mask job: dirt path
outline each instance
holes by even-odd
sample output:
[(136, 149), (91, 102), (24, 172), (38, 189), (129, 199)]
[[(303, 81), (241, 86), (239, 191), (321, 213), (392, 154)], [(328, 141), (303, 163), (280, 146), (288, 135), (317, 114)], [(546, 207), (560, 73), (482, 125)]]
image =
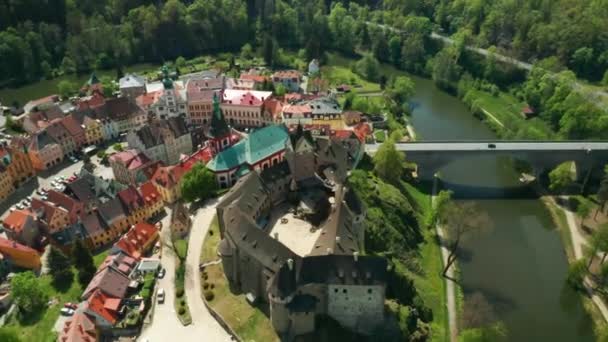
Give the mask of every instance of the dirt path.
[[(444, 278), (446, 285), (447, 306), (450, 337), (450, 342), (458, 342), (458, 336), (457, 313), (455, 295), (455, 286), (454, 282), (448, 279)], [(441, 246), (442, 261), (445, 266), (448, 261), (449, 252), (447, 248), (443, 246)], [(437, 234), (440, 240), (444, 240), (444, 235), (443, 230), (438, 223), (435, 227)], [(434, 181), (432, 196), (432, 205), (434, 206), (435, 199), (437, 191), (437, 178)], [(455, 262), (447, 272), (447, 277), (451, 278), (455, 278), (454, 270)]]
[[(574, 255), (576, 260), (581, 260), (584, 256), (583, 251), (583, 247), (587, 245), (587, 240), (580, 231), (573, 212), (564, 208), (563, 209), (567, 219), (568, 227), (573, 245)], [(602, 299), (593, 292), (590, 280), (586, 277), (584, 284), (586, 290), (589, 296), (601, 313), (605, 321), (608, 322), (608, 307)]]
[(483, 108), (481, 108), (485, 115), (492, 119), (494, 121), (499, 125), (504, 128), (505, 127), (504, 124), (491, 113), (485, 109)]

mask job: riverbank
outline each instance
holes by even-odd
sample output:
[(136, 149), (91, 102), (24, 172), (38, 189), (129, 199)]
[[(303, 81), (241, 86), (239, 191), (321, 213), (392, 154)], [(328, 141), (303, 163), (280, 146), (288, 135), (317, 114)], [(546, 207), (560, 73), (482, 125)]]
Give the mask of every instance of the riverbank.
[[(576, 222), (576, 218), (574, 213), (559, 205), (556, 201), (554, 196), (547, 194), (538, 185), (534, 187), (541, 197), (540, 199), (551, 213), (554, 222), (561, 236), (568, 259), (570, 264), (582, 259), (584, 256), (584, 250), (587, 245), (587, 240), (580, 231)], [(594, 293), (587, 279), (584, 284), (587, 295), (579, 295), (582, 299), (584, 308), (591, 317), (595, 334), (599, 338), (600, 333), (608, 329), (608, 306), (604, 300)]]

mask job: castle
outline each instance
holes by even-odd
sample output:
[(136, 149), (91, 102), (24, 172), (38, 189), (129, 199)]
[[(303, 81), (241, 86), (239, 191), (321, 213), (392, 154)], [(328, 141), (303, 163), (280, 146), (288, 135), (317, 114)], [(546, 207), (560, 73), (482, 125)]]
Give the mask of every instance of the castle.
[(280, 159), (257, 172), (251, 172), (239, 179), (217, 207), (222, 240), (218, 250), (232, 292), (244, 294), (251, 303), (258, 301), (268, 303), (272, 325), (282, 340), (291, 340), (296, 336), (315, 332), (315, 318), (320, 315), (330, 316), (344, 327), (361, 334), (369, 334), (384, 321), (384, 305), (387, 276), (387, 260), (381, 257), (367, 256), (364, 252), (364, 227), (365, 209), (347, 182), (349, 172), (361, 157), (363, 148), (358, 140), (340, 140), (328, 137), (313, 137), (299, 128), (296, 133), (287, 136), (284, 153)]

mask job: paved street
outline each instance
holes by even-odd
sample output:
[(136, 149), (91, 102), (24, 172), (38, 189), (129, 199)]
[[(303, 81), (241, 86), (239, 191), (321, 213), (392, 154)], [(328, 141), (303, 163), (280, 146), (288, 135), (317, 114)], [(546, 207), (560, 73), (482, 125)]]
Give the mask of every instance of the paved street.
[(159, 286), (166, 290), (166, 300), (164, 304), (157, 305), (151, 324), (143, 329), (138, 341), (177, 341), (181, 342), (192, 341), (230, 341), (230, 336), (225, 331), (209, 313), (206, 308), (201, 297), (200, 278), (198, 266), (200, 257), (202, 242), (215, 213), (216, 202), (212, 202), (197, 211), (193, 219), (193, 225), (189, 242), (185, 283), (185, 291), (193, 323), (185, 328), (180, 322), (174, 309), (174, 290), (173, 286), (176, 258), (172, 249), (165, 244), (170, 240), (170, 228), (169, 224), (170, 214), (169, 209), (167, 217), (163, 219), (163, 229), (161, 233), (162, 245), (162, 264), (166, 271), (166, 276), (160, 282)]

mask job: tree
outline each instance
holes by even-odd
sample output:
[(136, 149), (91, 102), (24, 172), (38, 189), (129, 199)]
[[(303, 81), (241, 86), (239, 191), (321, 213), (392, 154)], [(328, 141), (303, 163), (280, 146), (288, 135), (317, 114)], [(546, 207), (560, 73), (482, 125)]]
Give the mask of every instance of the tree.
[(445, 232), (444, 243), (448, 250), (448, 257), (442, 273), (443, 277), (447, 277), (447, 273), (452, 264), (456, 261), (461, 242), (465, 236), (474, 232), (490, 228), (491, 222), (487, 213), (481, 211), (475, 204), (470, 202), (460, 203), (449, 200), (443, 206), (439, 214), (439, 218), (442, 228)]
[(124, 149), (121, 143), (116, 143), (112, 145), (113, 149), (118, 152), (120, 152), (124, 151)]
[(17, 133), (23, 133), (25, 132), (22, 125), (17, 121), (14, 120), (12, 116), (10, 114), (6, 116), (5, 126), (10, 130)]
[(101, 77), (101, 82), (103, 90), (103, 95), (108, 98), (113, 97), (115, 93), (119, 90), (117, 83), (110, 77), (106, 76)]
[(588, 272), (594, 260), (598, 253), (602, 253), (601, 265), (605, 260), (608, 255), (608, 224), (602, 224), (592, 235), (590, 242), (589, 257), (588, 263), (586, 268)]
[(380, 64), (374, 56), (370, 54), (365, 54), (355, 65), (355, 70), (359, 75), (368, 80), (374, 82), (378, 80), (380, 76)]
[(61, 69), (62, 69), (64, 73), (69, 74), (75, 73), (76, 71), (76, 65), (74, 61), (68, 56), (66, 55), (63, 59), (61, 65)]
[(501, 322), (497, 322), (489, 326), (479, 327), (481, 328), (467, 329), (462, 331), (459, 337), (459, 341), (466, 342), (497, 342), (506, 341), (508, 333), (505, 325)]
[(50, 273), (53, 278), (53, 283), (54, 287), (64, 289), (68, 287), (73, 279), (73, 275), (70, 260), (65, 254), (55, 247), (51, 245), (48, 257), (47, 264)]
[(567, 283), (573, 288), (578, 290), (583, 289), (583, 283), (585, 278), (588, 273), (588, 268), (586, 264), (585, 265), (585, 260), (581, 259), (571, 263), (568, 269), (567, 279)]
[(253, 49), (251, 45), (252, 44), (246, 43), (248, 44), (243, 45), (241, 49), (240, 54), (241, 58), (245, 59), (246, 60), (250, 59), (254, 57)]
[(458, 63), (459, 55), (454, 46), (451, 47), (447, 47), (442, 50), (433, 58), (431, 63), (432, 67), (432, 77), (437, 86), (443, 89), (450, 90), (454, 90), (462, 72), (462, 68)]
[(47, 302), (49, 297), (47, 291), (44, 286), (35, 275), (32, 271), (28, 271), (26, 272), (18, 273), (11, 279), (11, 294), (16, 304), (22, 313), (27, 314), (33, 314), (42, 309), (43, 309)]
[(72, 82), (65, 80), (61, 80), (58, 84), (57, 88), (60, 96), (65, 99), (69, 98), (71, 96), (76, 93), (77, 89), (77, 86)]
[(561, 191), (573, 184), (574, 180), (573, 175), (571, 169), (571, 162), (567, 162), (561, 164), (549, 173), (549, 177), (550, 183), (549, 188), (553, 191)]
[(78, 280), (80, 284), (84, 287), (88, 284), (94, 275), (96, 271), (96, 269), (93, 258), (89, 249), (83, 244), (81, 240), (77, 240), (74, 245), (72, 251), (72, 257), (73, 263), (78, 272)]
[(275, 88), (275, 92), (274, 90), (275, 95), (280, 96), (278, 97), (284, 96), (287, 92), (287, 90), (285, 86), (281, 83), (279, 83)]
[(400, 66), (401, 62), (401, 40), (398, 36), (394, 36), (388, 41), (391, 62), (396, 66)]
[(600, 211), (603, 213), (605, 209), (606, 203), (608, 203), (608, 178), (605, 176), (603, 180), (600, 183), (600, 185), (597, 194), (597, 199), (599, 203), (599, 205), (594, 216), (594, 219), (596, 219), (597, 215)]
[(478, 328), (490, 325), (497, 321), (497, 317), (493, 307), (488, 301), (486, 297), (480, 292), (476, 292), (469, 295), (465, 296), (464, 305), (461, 317), (461, 326), (465, 328)]
[(409, 77), (405, 76), (398, 76), (391, 85), (391, 86), (387, 88), (386, 92), (390, 99), (392, 99), (398, 106), (406, 105), (408, 100), (414, 93), (414, 83)]
[(608, 88), (608, 70), (606, 70), (602, 79), (602, 85), (607, 88)]
[(583, 200), (580, 200), (577, 206), (576, 212), (577, 214), (580, 218), (582, 227), (584, 220), (588, 217), (592, 210), (593, 206), (592, 202), (586, 199), (581, 199)]
[(405, 156), (395, 148), (395, 143), (389, 139), (380, 146), (373, 158), (375, 172), (379, 177), (388, 182), (396, 185), (400, 180), (403, 174), (404, 168)]
[(197, 163), (189, 172), (184, 175), (181, 186), (181, 191), (183, 199), (188, 202), (203, 201), (212, 197), (216, 194), (218, 187), (214, 173), (203, 165), (202, 163)]
[(186, 59), (184, 57), (180, 56), (175, 60), (175, 64), (176, 68), (184, 68), (186, 65)]

